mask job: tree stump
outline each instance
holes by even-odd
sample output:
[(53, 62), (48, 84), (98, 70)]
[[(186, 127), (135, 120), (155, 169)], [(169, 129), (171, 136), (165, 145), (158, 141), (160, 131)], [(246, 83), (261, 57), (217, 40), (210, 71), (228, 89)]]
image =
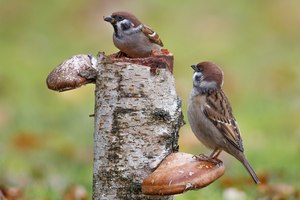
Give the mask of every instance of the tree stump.
[(98, 73), (96, 81), (95, 132), (94, 134), (95, 142), (93, 199), (174, 199), (171, 197), (153, 197), (141, 194), (141, 184), (144, 178), (150, 174), (166, 156), (178, 149), (178, 133), (179, 129), (182, 124), (181, 101), (176, 94), (173, 75), (168, 68), (155, 68), (155, 73), (151, 72), (152, 68), (148, 66), (124, 62), (114, 62), (110, 63), (101, 63), (98, 67)]
[[(88, 83), (95, 83), (95, 112), (93, 116), (95, 120), (94, 141), (93, 200), (133, 200), (137, 199), (162, 200), (173, 200), (172, 195), (204, 187), (223, 175), (225, 168), (221, 161), (210, 163), (195, 159), (193, 155), (180, 153), (171, 154), (178, 151), (178, 132), (183, 123), (183, 117), (181, 109), (181, 100), (176, 94), (173, 73), (173, 56), (163, 50), (161, 55), (145, 58), (117, 58), (115, 53), (108, 57), (103, 53), (99, 53), (96, 58), (91, 55), (77, 55), (65, 61), (52, 71), (47, 78), (47, 85), (49, 89), (60, 91), (74, 89)], [(164, 159), (166, 160), (157, 168)], [(158, 169), (152, 174), (156, 168)]]

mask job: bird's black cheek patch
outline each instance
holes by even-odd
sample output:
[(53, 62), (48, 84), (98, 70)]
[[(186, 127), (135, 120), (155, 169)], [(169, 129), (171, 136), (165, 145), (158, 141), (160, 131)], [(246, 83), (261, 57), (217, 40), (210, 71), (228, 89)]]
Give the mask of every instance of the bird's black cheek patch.
[(203, 74), (199, 71), (194, 71), (193, 77), (193, 81), (199, 83), (201, 82), (203, 78)]
[(126, 23), (122, 23), (121, 26), (122, 30), (124, 31), (129, 29), (130, 27), (130, 25)]
[(196, 75), (195, 77), (195, 81), (200, 82), (202, 76), (200, 75)]

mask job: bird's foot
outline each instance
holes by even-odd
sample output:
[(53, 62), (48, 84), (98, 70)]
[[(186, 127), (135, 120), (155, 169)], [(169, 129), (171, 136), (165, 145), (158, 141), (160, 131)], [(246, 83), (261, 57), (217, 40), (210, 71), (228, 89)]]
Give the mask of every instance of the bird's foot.
[(200, 154), (198, 155), (194, 155), (193, 158), (194, 158), (198, 161), (205, 161), (210, 162), (216, 165), (220, 163), (220, 162), (221, 161), (216, 158), (208, 156), (204, 154)]
[(204, 154), (198, 154), (200, 155), (195, 155), (192, 157), (199, 161), (208, 161), (209, 160), (209, 156), (208, 156)]
[(117, 53), (116, 54), (115, 58), (119, 58), (128, 57), (124, 52), (120, 51)]

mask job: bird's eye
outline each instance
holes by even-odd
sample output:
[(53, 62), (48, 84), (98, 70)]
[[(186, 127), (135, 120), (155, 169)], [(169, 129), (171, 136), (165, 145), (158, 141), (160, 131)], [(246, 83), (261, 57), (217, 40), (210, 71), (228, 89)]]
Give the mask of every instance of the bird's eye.
[(116, 16), (116, 20), (119, 21), (125, 20), (124, 19), (124, 17), (120, 16)]
[(191, 65), (192, 69), (196, 72), (203, 72), (203, 70), (200, 66), (199, 68), (198, 65)]
[(197, 68), (196, 67), (195, 72), (201, 72), (202, 74), (203, 70), (202, 68)]

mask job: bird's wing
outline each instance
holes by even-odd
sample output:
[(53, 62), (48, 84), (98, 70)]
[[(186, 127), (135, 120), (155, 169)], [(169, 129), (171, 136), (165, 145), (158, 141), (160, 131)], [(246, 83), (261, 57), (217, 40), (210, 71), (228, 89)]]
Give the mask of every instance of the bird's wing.
[(142, 31), (149, 39), (151, 41), (161, 46), (163, 46), (163, 42), (160, 39), (159, 35), (149, 27), (144, 25), (142, 29)]
[(207, 96), (207, 100), (205, 105), (203, 111), (206, 116), (215, 126), (225, 137), (229, 142), (239, 150), (243, 152), (244, 150), (241, 137), (240, 135), (240, 131), (236, 121), (232, 113), (232, 110), (228, 100), (223, 91), (221, 90), (222, 91), (217, 91)]

